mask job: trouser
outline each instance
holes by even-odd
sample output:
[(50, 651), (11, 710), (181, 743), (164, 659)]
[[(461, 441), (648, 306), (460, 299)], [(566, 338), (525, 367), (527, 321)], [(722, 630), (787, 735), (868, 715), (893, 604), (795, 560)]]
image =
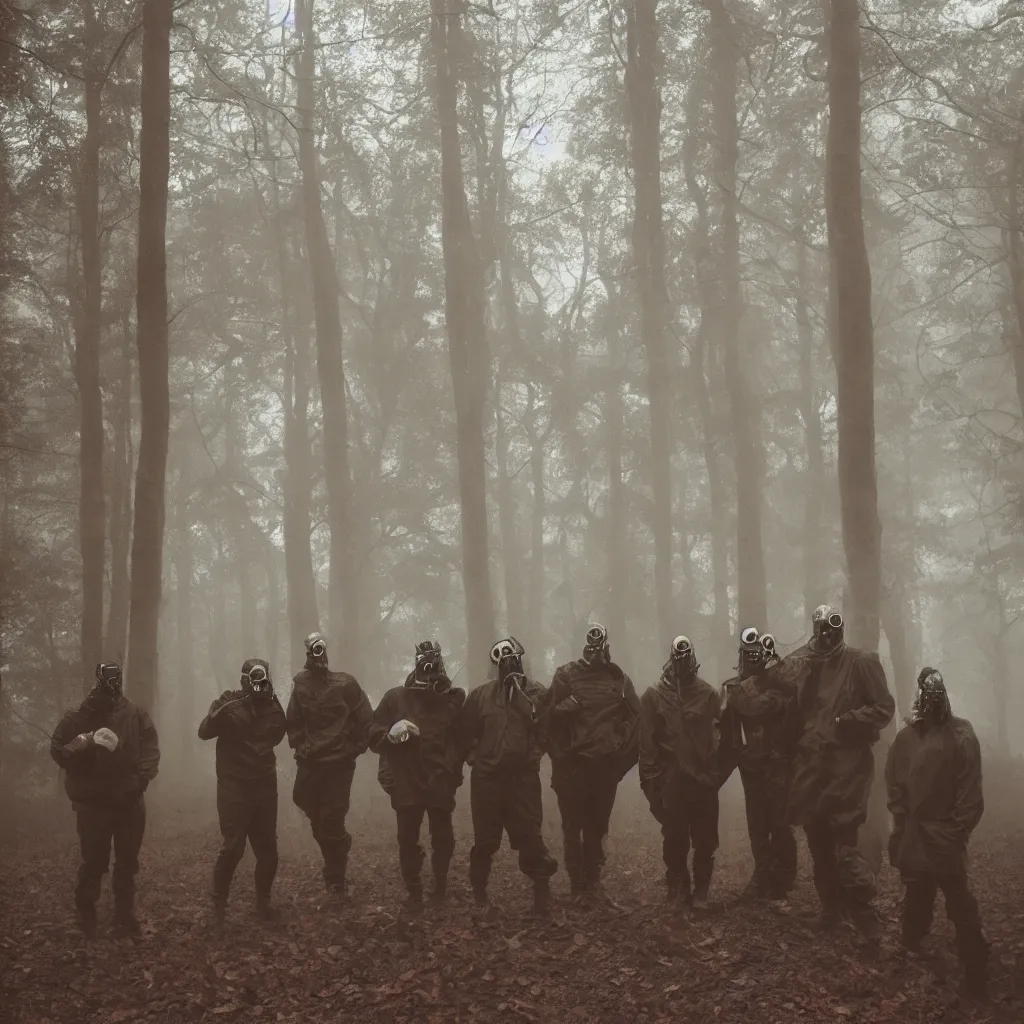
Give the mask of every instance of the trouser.
[(451, 809), (414, 805), (396, 808), (400, 868), (404, 884), (411, 894), (418, 894), (422, 891), (420, 874), (426, 856), (419, 841), (421, 826), (425, 815), (428, 820), (431, 842), (431, 865), (435, 879), (446, 879), (455, 846)]
[(805, 822), (804, 827), (813, 864), (814, 884), (825, 912), (836, 912), (844, 909), (854, 911), (868, 909), (876, 891), (874, 874), (858, 847), (859, 822), (837, 820), (827, 815), (815, 815)]
[(954, 923), (958, 953), (969, 974), (979, 978), (983, 976), (989, 955), (989, 946), (984, 934), (977, 902), (970, 888), (966, 872), (942, 875), (919, 872), (901, 872), (905, 893), (902, 910), (902, 936), (904, 945), (914, 950), (928, 933), (932, 924), (935, 898), (939, 889), (943, 892), (947, 916)]
[(591, 890), (599, 881), (604, 861), (603, 840), (608, 831), (619, 779), (618, 768), (604, 759), (574, 758), (559, 761), (552, 769), (552, 785), (557, 797), (562, 826), (565, 864), (574, 891)]
[(257, 784), (251, 789), (244, 789), (237, 784), (218, 782), (217, 804), (220, 827), (223, 841), (213, 872), (213, 898), (219, 903), (226, 903), (233, 875), (244, 854), (247, 840), (251, 846), (256, 860), (255, 873), (255, 887), (257, 899), (265, 899), (269, 897), (278, 866), (277, 829), (278, 798), (276, 776), (268, 783)]
[(789, 782), (788, 766), (768, 763), (754, 767), (741, 767), (740, 772), (744, 793), (747, 826), (754, 866), (753, 885), (759, 892), (774, 896), (783, 896), (793, 888), (797, 871), (797, 845), (793, 830), (786, 820)]
[(688, 856), (692, 845), (693, 851), (693, 891), (700, 896), (706, 896), (710, 887), (715, 852), (719, 842), (718, 831), (719, 801), (717, 788), (677, 780), (651, 801), (652, 811), (662, 827), (663, 843), (663, 857), (666, 868), (666, 879), (670, 893), (689, 896), (691, 887), (691, 879), (688, 867)]
[(139, 866), (139, 853), (144, 835), (146, 818), (145, 804), (141, 794), (134, 798), (116, 803), (75, 805), (82, 862), (79, 868), (75, 893), (76, 903), (80, 909), (88, 910), (94, 907), (100, 895), (103, 875), (109, 870), (111, 844), (115, 855), (112, 883), (116, 909), (120, 913), (132, 913), (135, 888), (135, 879)]
[(557, 862), (550, 856), (541, 834), (543, 810), (541, 785), (538, 768), (525, 766), (484, 771), (477, 769), (472, 770), (470, 785), (474, 843), (470, 853), (470, 880), (474, 889), (485, 889), (489, 878), (493, 856), (500, 848), (503, 832), (507, 832), (511, 849), (517, 851), (520, 871), (535, 882), (545, 881), (557, 871)]
[(313, 834), (323, 856), (323, 879), (328, 888), (342, 888), (345, 884), (348, 857), (351, 846), (351, 837), (345, 828), (345, 821), (349, 808), (354, 769), (353, 761), (338, 761), (325, 762), (299, 762), (293, 790), (293, 801), (309, 818)]

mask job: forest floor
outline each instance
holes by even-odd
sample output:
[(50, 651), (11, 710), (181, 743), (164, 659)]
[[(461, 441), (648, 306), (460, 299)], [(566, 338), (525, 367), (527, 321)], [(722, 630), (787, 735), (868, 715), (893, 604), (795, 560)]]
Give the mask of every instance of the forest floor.
[(799, 885), (788, 908), (735, 905), (750, 868), (740, 808), (724, 814), (711, 910), (684, 918), (665, 913), (659, 834), (633, 801), (616, 810), (605, 881), (621, 908), (579, 908), (568, 901), (564, 873), (555, 877), (557, 904), (549, 922), (529, 917), (530, 890), (506, 845), (496, 861), (491, 890), (498, 912), (490, 919), (472, 906), (466, 881), (467, 823), (462, 816), (449, 905), (409, 921), (402, 916), (393, 827), (379, 812), (349, 821), (355, 839), (350, 867), (354, 903), (340, 911), (325, 905), (314, 845), (282, 786), (281, 863), (275, 896), (286, 917), (280, 925), (264, 926), (253, 915), (250, 854), (238, 869), (227, 928), (221, 939), (211, 937), (207, 882), (219, 839), (207, 807), (186, 813), (152, 800), (139, 887), (144, 936), (137, 940), (111, 938), (109, 886), (104, 887), (99, 938), (87, 944), (73, 926), (71, 891), (78, 854), (69, 809), (45, 839), (26, 831), (0, 845), (0, 1023), (159, 1022), (496, 1021), (509, 1022), (742, 1022), (748, 1024), (1024, 1021), (1024, 820), (987, 820), (972, 846), (972, 875), (994, 954), (992, 998), (986, 1005), (961, 1000), (951, 929), (939, 905), (930, 944), (920, 956), (907, 958), (896, 943), (899, 881), (886, 867), (879, 884), (886, 934), (878, 954), (861, 948), (852, 930), (822, 937), (803, 918), (816, 908), (802, 839)]

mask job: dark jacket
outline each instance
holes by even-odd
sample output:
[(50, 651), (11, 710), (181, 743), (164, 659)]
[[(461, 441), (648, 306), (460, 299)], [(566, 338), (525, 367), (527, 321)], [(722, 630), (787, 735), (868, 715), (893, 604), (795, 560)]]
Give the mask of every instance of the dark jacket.
[(551, 719), (548, 730), (548, 749), (553, 766), (572, 758), (599, 759), (613, 762), (620, 778), (637, 763), (639, 753), (640, 703), (630, 678), (614, 663), (589, 664), (581, 659), (562, 666), (555, 671), (548, 698)]
[(298, 762), (353, 761), (368, 748), (372, 709), (364, 692), (354, 677), (345, 673), (306, 667), (293, 677), (293, 688), (286, 715), (288, 740)]
[[(456, 722), (466, 700), (466, 692), (456, 687), (440, 695), (410, 687), (414, 676), (410, 675), (405, 685), (387, 691), (375, 711), (370, 731), (370, 749), (380, 755), (378, 780), (396, 808), (407, 806), (423, 806), (454, 810), (456, 791), (463, 781), (462, 764), (456, 740)], [(420, 731), (419, 736), (412, 735), (403, 743), (396, 744), (389, 742), (388, 733), (394, 724), (403, 719), (414, 722)]]
[(734, 763), (749, 771), (763, 771), (768, 765), (791, 761), (794, 726), (796, 689), (784, 673), (772, 667), (741, 680), (736, 678), (724, 684), (721, 723), (723, 772), (731, 772)]
[(227, 691), (214, 701), (198, 729), (199, 739), (206, 740), (216, 738), (216, 768), (218, 780), (223, 782), (249, 784), (276, 780), (276, 758), (274, 748), (283, 740), (286, 730), (285, 713), (276, 695), (269, 699), (255, 698), (241, 690)]
[(895, 713), (895, 703), (887, 687), (884, 671), (878, 656), (845, 646), (829, 657), (807, 656), (798, 675), (799, 730), (794, 753), (793, 778), (790, 794), (790, 817), (794, 824), (804, 824), (812, 817), (825, 816), (841, 824), (862, 823), (866, 817), (868, 800), (874, 769), (872, 748)]
[(963, 719), (952, 717), (942, 725), (910, 724), (900, 730), (888, 752), (886, 775), (889, 809), (893, 817), (893, 830), (889, 846), (890, 860), (894, 867), (905, 872), (924, 872), (940, 875), (958, 874), (966, 869), (968, 839), (983, 815), (984, 807), (980, 745), (971, 724)]
[(718, 760), (720, 697), (716, 690), (697, 676), (680, 684), (664, 674), (657, 684), (647, 689), (640, 697), (641, 717), (639, 769), (641, 786), (649, 799), (654, 800), (657, 793), (664, 793), (667, 787), (679, 783), (718, 788), (719, 780)]
[(537, 769), (547, 743), (546, 687), (532, 680), (527, 680), (522, 690), (493, 680), (470, 691), (458, 720), (457, 739), (459, 753), (475, 770), (492, 771), (508, 767), (528, 767)]
[[(73, 804), (94, 804), (113, 803), (140, 796), (158, 772), (160, 757), (157, 732), (148, 713), (122, 697), (112, 706), (94, 690), (79, 707), (65, 714), (54, 732), (51, 743), (51, 756), (60, 767), (66, 770), (65, 789)], [(118, 746), (113, 752), (93, 743), (80, 752), (70, 753), (66, 746), (80, 734), (92, 732), (104, 727), (109, 729), (119, 738)]]

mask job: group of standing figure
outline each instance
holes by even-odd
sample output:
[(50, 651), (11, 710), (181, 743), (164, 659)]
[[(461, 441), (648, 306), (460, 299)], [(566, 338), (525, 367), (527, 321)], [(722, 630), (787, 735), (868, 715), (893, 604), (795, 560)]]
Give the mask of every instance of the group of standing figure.
[[(602, 892), (603, 848), (619, 782), (638, 762), (641, 786), (662, 832), (668, 899), (674, 904), (706, 908), (718, 843), (719, 789), (738, 766), (743, 785), (754, 872), (742, 899), (784, 899), (798, 873), (794, 824), (805, 829), (825, 930), (848, 920), (866, 937), (878, 937), (874, 874), (857, 847), (873, 777), (873, 747), (896, 711), (879, 657), (846, 645), (842, 615), (825, 605), (814, 611), (810, 642), (782, 660), (771, 636), (749, 626), (740, 633), (738, 674), (717, 690), (701, 678), (693, 643), (676, 636), (659, 680), (639, 697), (628, 675), (612, 659), (606, 629), (589, 628), (580, 659), (558, 668), (549, 689), (525, 675), (523, 647), (511, 636), (491, 648), (492, 680), (465, 693), (450, 682), (439, 645), (430, 639), (416, 645), (414, 667), (403, 685), (387, 691), (375, 711), (355, 677), (329, 668), (324, 636), (307, 636), (305, 667), (296, 675), (286, 711), (276, 697), (266, 661), (251, 658), (242, 665), (240, 687), (216, 699), (198, 729), (201, 740), (216, 739), (217, 801), (223, 844), (212, 873), (215, 924), (223, 925), (231, 881), (248, 841), (255, 853), (256, 912), (266, 920), (278, 917), (270, 895), (278, 863), (276, 746), (287, 736), (297, 762), (293, 801), (307, 816), (323, 859), (323, 881), (332, 895), (344, 901), (351, 838), (345, 827), (356, 760), (368, 748), (379, 755), (379, 781), (396, 812), (399, 866), (412, 912), (424, 905), (422, 823), (427, 819), (431, 843), (431, 902), (444, 902), (455, 841), (452, 818), (465, 764), (469, 764), (473, 843), (468, 871), (475, 901), (486, 905), (491, 864), (505, 834), (533, 888), (535, 911), (547, 913), (557, 864), (542, 839), (541, 757), (547, 752), (561, 819), (565, 864), (574, 897), (584, 901)], [(952, 715), (941, 674), (922, 669), (913, 714), (890, 748), (886, 775), (893, 826), (889, 855), (905, 882), (902, 941), (915, 949), (929, 930), (936, 892), (942, 888), (971, 986), (983, 987), (988, 950), (966, 873), (966, 844), (983, 811), (980, 746), (969, 723)], [(160, 764), (156, 732), (148, 715), (124, 697), (118, 665), (98, 665), (96, 686), (82, 705), (64, 717), (53, 736), (52, 756), (67, 772), (66, 789), (77, 813), (82, 859), (75, 895), (79, 920), (87, 935), (96, 932), (96, 903), (113, 844), (116, 857), (113, 879), (117, 928), (137, 933), (132, 894), (145, 821), (143, 794)]]

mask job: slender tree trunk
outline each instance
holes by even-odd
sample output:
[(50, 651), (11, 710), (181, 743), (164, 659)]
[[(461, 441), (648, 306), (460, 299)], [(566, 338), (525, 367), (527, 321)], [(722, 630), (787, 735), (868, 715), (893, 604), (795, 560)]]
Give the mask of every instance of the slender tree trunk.
[(739, 50), (735, 26), (723, 0), (712, 0), (710, 7), (711, 54), (715, 69), (712, 95), (716, 127), (718, 184), (721, 198), (721, 216), (719, 250), (720, 284), (720, 305), (717, 320), (721, 335), (726, 383), (730, 398), (736, 470), (738, 603), (740, 627), (750, 624), (763, 628), (767, 620), (767, 588), (762, 533), (763, 454), (760, 441), (759, 404), (748, 379), (740, 341), (743, 300), (741, 284), (737, 184), (739, 149), (739, 130), (736, 99)]
[(130, 311), (126, 305), (122, 317), (122, 336), (121, 369), (113, 452), (112, 495), (110, 518), (111, 577), (110, 598), (105, 639), (106, 656), (123, 664), (126, 653), (130, 583), (128, 563), (131, 543), (132, 485), (133, 462), (131, 441), (133, 376), (132, 372)]
[[(1014, 372), (1019, 408), (1024, 415), (1024, 238), (1021, 211), (1021, 195), (1022, 159), (1024, 159), (1024, 130), (1018, 130), (1017, 135), (1008, 152), (1006, 170), (1007, 185), (1006, 196), (1008, 247), (1008, 263), (1010, 275), (1010, 291), (1015, 314), (1016, 328), (1008, 338)], [(1014, 84), (1018, 93), (1021, 85), (1019, 74)], [(1024, 116), (1024, 104), (1018, 112)]]
[(838, 470), (843, 538), (852, 605), (848, 617), (850, 642), (874, 652), (879, 642), (881, 528), (878, 514), (875, 447), (873, 328), (871, 313), (871, 279), (863, 227), (860, 161), (861, 127), (859, 6), (857, 0), (830, 0), (828, 90), (830, 114), (826, 150), (828, 240), (836, 307), (836, 335)]
[(141, 436), (136, 481), (131, 570), (128, 682), (136, 703), (153, 710), (157, 692), (157, 645), (161, 595), (165, 509), (165, 485), (170, 415), (168, 373), (168, 308), (165, 246), (169, 169), (170, 86), (170, 35), (173, 19), (173, 0), (145, 0), (143, 15), (140, 154), (140, 191), (138, 257), (137, 314), (141, 419)]
[(495, 443), (498, 479), (498, 500), (499, 520), (502, 542), (502, 557), (505, 592), (506, 627), (516, 637), (525, 637), (525, 617), (522, 572), (523, 555), (519, 545), (518, 510), (509, 460), (509, 442), (506, 430), (506, 415), (501, 402), (501, 380), (495, 383), (496, 399), (496, 420)]
[(483, 272), (470, 217), (461, 163), (461, 147), (457, 106), (459, 63), (462, 51), (461, 15), (465, 7), (461, 0), (432, 0), (431, 41), (435, 66), (435, 96), (441, 134), (442, 238), (445, 269), (445, 307), (456, 418), (463, 577), (465, 596), (469, 680), (485, 669), (494, 627), (493, 605), (490, 580), (483, 415), (489, 372), (485, 317), (485, 296)]
[[(100, 238), (99, 168), (102, 130), (102, 85), (93, 52), (85, 83), (86, 132), (82, 147), (77, 196), (81, 261), (81, 290), (75, 322), (75, 373), (79, 396), (80, 430), (80, 488), (79, 531), (82, 568), (82, 605), (80, 647), (80, 669), (85, 692), (93, 686), (95, 665), (103, 659), (104, 567), (105, 557), (105, 508), (103, 466), (104, 432), (100, 369), (100, 350), (102, 327), (102, 264)], [(91, 2), (83, 3), (87, 44), (92, 48), (99, 44), (95, 13)]]
[(891, 592), (884, 599), (881, 605), (881, 619), (888, 644), (890, 658), (893, 668), (893, 687), (899, 711), (904, 717), (909, 716), (914, 697), (916, 674), (909, 647), (907, 625), (910, 613), (902, 580), (898, 579)]
[(538, 424), (538, 399), (536, 386), (531, 383), (528, 387), (527, 421), (530, 440), (530, 476), (532, 496), (530, 527), (530, 553), (528, 619), (528, 640), (534, 652), (535, 663), (539, 668), (546, 663), (547, 635), (545, 625), (545, 542), (546, 497), (544, 486), (545, 462), (545, 450), (550, 430), (540, 431)]
[(323, 420), (323, 444), (331, 539), (330, 550), (329, 614), (332, 636), (351, 671), (360, 674), (363, 654), (360, 625), (359, 563), (353, 548), (354, 508), (349, 460), (348, 419), (338, 284), (335, 259), (328, 237), (322, 206), (314, 124), (315, 37), (313, 15), (314, 0), (296, 0), (296, 23), (301, 40), (297, 74), (299, 125), (299, 154), (307, 255), (310, 266), (316, 333), (317, 371), (319, 379)]
[(668, 300), (665, 278), (664, 234), (662, 207), (660, 118), (662, 106), (659, 81), (661, 68), (656, 11), (657, 0), (631, 0), (627, 8), (627, 61), (625, 81), (629, 113), (634, 192), (634, 211), (632, 241), (643, 344), (647, 359), (650, 418), (650, 470), (653, 499), (653, 528), (655, 552), (655, 599), (659, 642), (667, 648), (675, 631), (675, 613), (672, 583), (672, 484), (670, 460), (672, 444), (671, 417), (672, 369), (667, 338)]
[(192, 738), (197, 722), (196, 710), (198, 682), (195, 669), (192, 609), (193, 555), (191, 531), (192, 521), (189, 506), (192, 491), (189, 456), (187, 451), (182, 454), (176, 497), (175, 521), (176, 543), (174, 547), (174, 571), (176, 594), (176, 647), (181, 724), (184, 736)]
[(240, 654), (243, 659), (252, 657), (257, 648), (257, 602), (254, 584), (253, 561), (254, 552), (251, 540), (251, 518), (245, 497), (240, 493), (238, 481), (244, 478), (243, 456), (244, 440), (239, 445), (234, 365), (228, 364), (225, 374), (226, 408), (225, 413), (225, 469), (228, 481), (227, 492), (228, 525), (232, 540), (235, 573), (238, 590), (239, 636)]

